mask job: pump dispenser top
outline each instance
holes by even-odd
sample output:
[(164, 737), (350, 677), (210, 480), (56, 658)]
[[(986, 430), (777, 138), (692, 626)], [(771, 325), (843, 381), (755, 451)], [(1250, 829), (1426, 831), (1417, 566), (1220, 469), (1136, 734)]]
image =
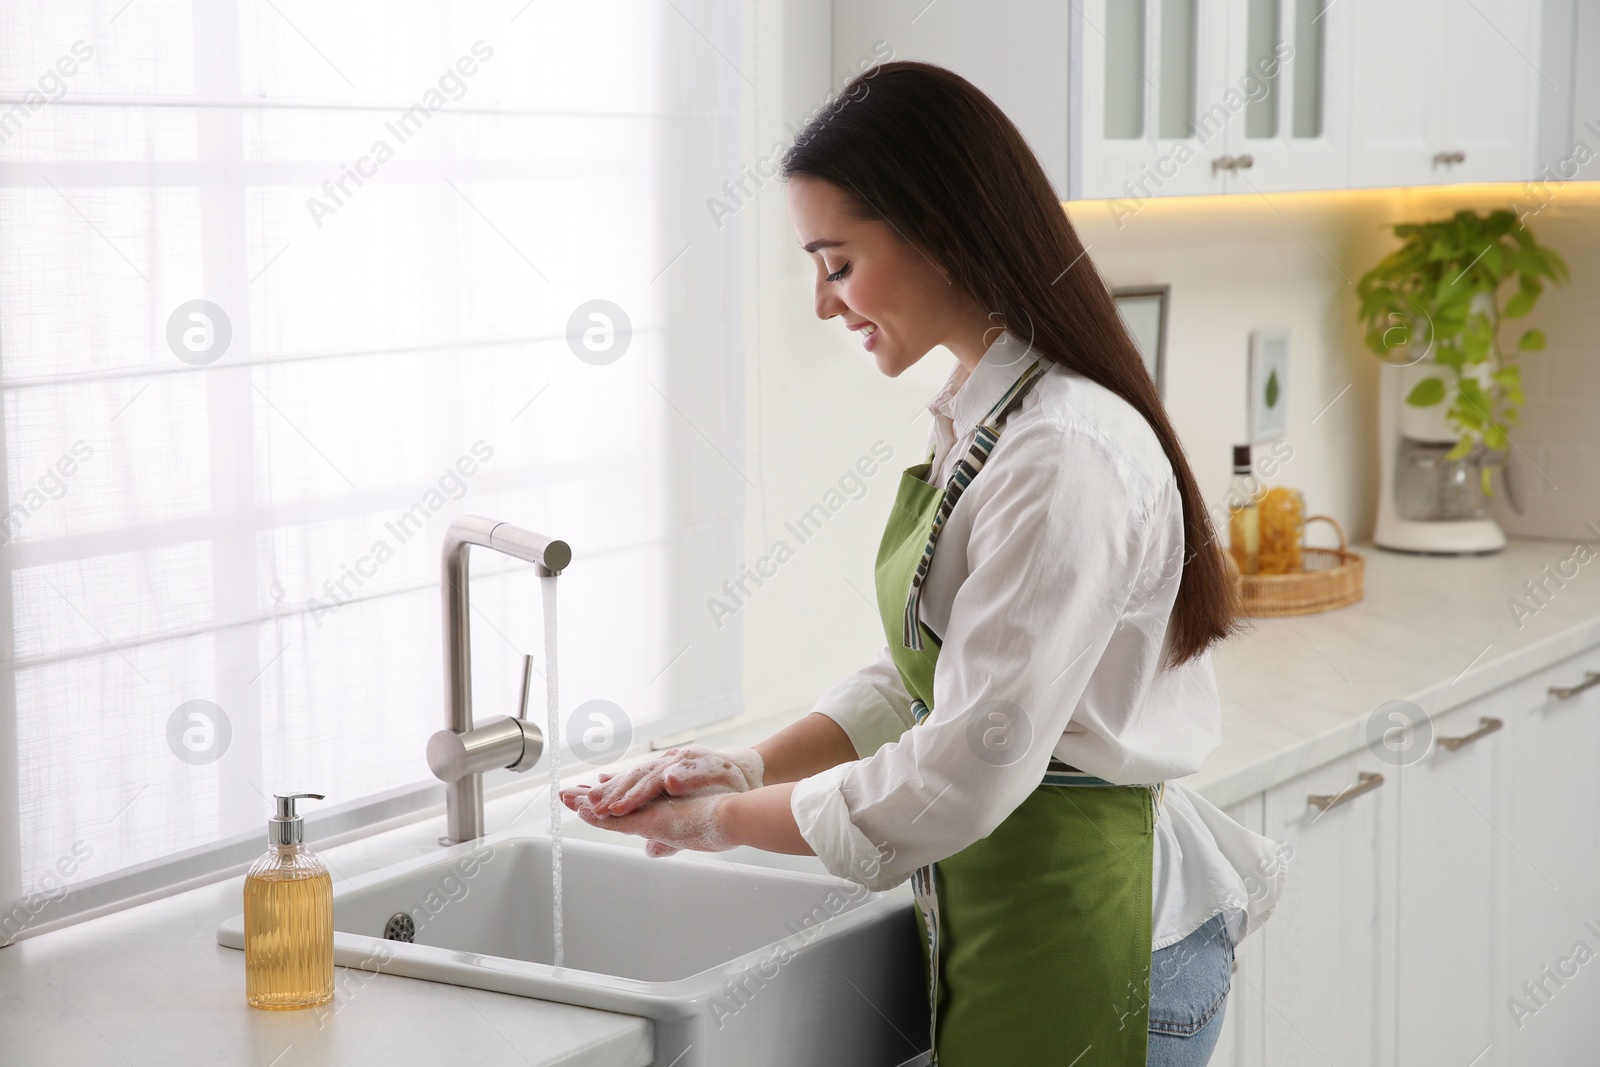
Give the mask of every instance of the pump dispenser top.
[(324, 794), (300, 793), (287, 795), (274, 795), (276, 806), (276, 814), (268, 822), (269, 843), (273, 845), (301, 845), (304, 841), (304, 819), (297, 814), (295, 802), (301, 799), (325, 799)]

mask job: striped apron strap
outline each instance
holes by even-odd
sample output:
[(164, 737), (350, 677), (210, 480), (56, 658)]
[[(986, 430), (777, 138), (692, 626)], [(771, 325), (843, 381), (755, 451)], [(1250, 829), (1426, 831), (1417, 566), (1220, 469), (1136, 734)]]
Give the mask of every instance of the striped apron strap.
[(947, 485), (941, 505), (936, 514), (925, 549), (914, 573), (903, 619), (903, 646), (915, 650), (923, 650), (920, 622), (920, 600), (924, 583), (929, 570), (939, 535), (948, 516), (967, 487), (982, 469), (1000, 434), (1003, 422), (1032, 386), (1046, 373), (1045, 359), (1033, 362), (997, 402), (979, 426), (972, 444), (957, 464)]

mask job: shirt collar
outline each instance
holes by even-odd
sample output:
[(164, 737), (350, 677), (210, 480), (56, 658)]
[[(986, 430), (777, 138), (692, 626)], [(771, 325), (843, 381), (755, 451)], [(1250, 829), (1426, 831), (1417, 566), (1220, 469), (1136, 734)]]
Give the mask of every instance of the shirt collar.
[(943, 387), (928, 405), (930, 411), (948, 416), (953, 421), (955, 438), (959, 439), (970, 433), (1031, 364), (1032, 349), (1010, 332), (1002, 330), (986, 350), (974, 370), (970, 372), (959, 362)]

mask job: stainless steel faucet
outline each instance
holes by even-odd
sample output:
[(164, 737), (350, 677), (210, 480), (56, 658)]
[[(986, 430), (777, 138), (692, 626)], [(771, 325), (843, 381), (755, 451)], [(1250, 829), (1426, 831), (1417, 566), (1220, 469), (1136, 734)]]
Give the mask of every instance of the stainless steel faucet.
[(535, 564), (541, 577), (558, 576), (571, 562), (571, 548), (564, 542), (481, 516), (464, 516), (450, 525), (442, 549), (442, 596), (445, 654), (446, 728), (430, 737), (426, 756), (432, 773), (446, 783), (447, 833), (440, 843), (448, 845), (480, 837), (484, 830), (482, 773), (501, 767), (521, 772), (532, 768), (543, 752), (544, 740), (541, 727), (528, 719), (533, 657), (524, 656), (521, 703), (518, 717), (500, 716), (475, 725), (472, 713), (469, 578), (469, 547), (475, 544)]

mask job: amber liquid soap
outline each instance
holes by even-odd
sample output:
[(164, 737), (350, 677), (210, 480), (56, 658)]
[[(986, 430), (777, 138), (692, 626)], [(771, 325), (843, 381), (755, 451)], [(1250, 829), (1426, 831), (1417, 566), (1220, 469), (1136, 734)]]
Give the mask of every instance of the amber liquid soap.
[(244, 885), (244, 923), (247, 1003), (263, 1009), (298, 1009), (330, 1002), (334, 994), (332, 879), (326, 866), (302, 840), (301, 820), (293, 814), (293, 797), (279, 798), (279, 816), (270, 821), (271, 847), (249, 870)]

